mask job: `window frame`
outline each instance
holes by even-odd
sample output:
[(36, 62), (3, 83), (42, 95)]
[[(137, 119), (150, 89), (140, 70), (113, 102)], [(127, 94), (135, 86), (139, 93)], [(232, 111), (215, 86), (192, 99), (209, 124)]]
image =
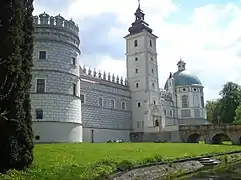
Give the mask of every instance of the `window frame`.
[[(102, 97), (100, 97), (98, 98), (98, 104), (99, 106), (103, 107), (104, 104), (104, 101)], [(102, 100), (100, 101), (100, 100)], [(101, 103), (100, 103), (101, 102)]]
[[(48, 56), (47, 51), (45, 50), (39, 50), (38, 53), (38, 60), (47, 60)], [(40, 58), (41, 56), (41, 52), (45, 52), (45, 59)]]
[(77, 60), (76, 62), (77, 58), (73, 56), (71, 58), (71, 64), (74, 66), (76, 66), (76, 64)]
[(42, 116), (44, 116), (43, 111), (44, 110), (40, 108), (36, 108), (38, 109), (35, 109), (35, 119), (38, 120), (45, 118)]
[(81, 105), (82, 104), (85, 104), (86, 102), (86, 98), (85, 94), (80, 93), (80, 101), (81, 99), (81, 96), (83, 96), (83, 101), (81, 101)]
[(134, 40), (134, 47), (138, 47), (138, 40), (136, 40), (138, 39)]
[(182, 95), (181, 100), (182, 104), (182, 108), (188, 108), (189, 106), (189, 101), (188, 103), (189, 99), (187, 95)]
[(111, 99), (110, 101), (111, 109), (115, 109), (115, 103), (116, 105), (115, 100)]
[(76, 83), (72, 83), (72, 94), (73, 96), (77, 96), (78, 92), (77, 94), (77, 84)]
[[(41, 78), (37, 77), (36, 79), (35, 88), (35, 92), (39, 94), (43, 94), (46, 93), (46, 78)], [(38, 80), (44, 80), (44, 92), (38, 92)]]
[[(121, 108), (122, 110), (126, 110), (126, 102), (122, 101), (121, 104)], [(124, 107), (123, 109), (123, 105), (124, 103)]]

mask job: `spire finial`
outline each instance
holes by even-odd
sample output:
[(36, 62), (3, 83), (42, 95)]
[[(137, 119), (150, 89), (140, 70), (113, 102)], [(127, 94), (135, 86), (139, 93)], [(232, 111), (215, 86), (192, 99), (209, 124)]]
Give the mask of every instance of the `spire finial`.
[(138, 6), (140, 9), (140, 0), (138, 0)]

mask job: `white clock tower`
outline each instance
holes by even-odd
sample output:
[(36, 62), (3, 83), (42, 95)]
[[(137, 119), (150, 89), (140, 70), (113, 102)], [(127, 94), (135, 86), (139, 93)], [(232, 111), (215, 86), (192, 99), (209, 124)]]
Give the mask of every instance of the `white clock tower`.
[(126, 58), (127, 78), (128, 82), (132, 95), (132, 112), (133, 128), (134, 132), (155, 132), (159, 131), (163, 128), (165, 123), (163, 122), (164, 118), (165, 120), (163, 111), (161, 107), (160, 98), (159, 84), (158, 79), (158, 66), (157, 62), (156, 41), (157, 37), (152, 32), (152, 30), (149, 26), (144, 20), (144, 14), (140, 7), (140, 1), (138, 7), (135, 13), (135, 20), (132, 25), (129, 29), (129, 34), (123, 38), (127, 39), (126, 40)]

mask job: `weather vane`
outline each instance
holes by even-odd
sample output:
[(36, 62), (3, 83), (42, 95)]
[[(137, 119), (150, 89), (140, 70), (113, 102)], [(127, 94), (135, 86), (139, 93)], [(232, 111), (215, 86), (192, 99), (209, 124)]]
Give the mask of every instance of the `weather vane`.
[(138, 0), (138, 7), (140, 7), (140, 0)]

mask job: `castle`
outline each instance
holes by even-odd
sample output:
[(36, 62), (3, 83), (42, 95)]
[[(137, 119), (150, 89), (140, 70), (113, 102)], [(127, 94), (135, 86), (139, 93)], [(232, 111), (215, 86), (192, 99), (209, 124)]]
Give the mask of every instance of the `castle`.
[(129, 29), (129, 34), (124, 37), (126, 41), (126, 57), (127, 79), (104, 72), (87, 69), (83, 66), (81, 67), (77, 57), (81, 54), (79, 47), (80, 40), (78, 35), (79, 31), (78, 26), (71, 20), (66, 20), (60, 15), (53, 17), (44, 12), (38, 16), (34, 16), (33, 22), (35, 29), (34, 33), (35, 39), (34, 43), (32, 79), (31, 98), (34, 138), (35, 143), (70, 142), (104, 142), (114, 139), (121, 139), (125, 141), (153, 141), (158, 140), (162, 141), (179, 142), (180, 138), (178, 128), (180, 124), (205, 124), (206, 120), (205, 116), (203, 87), (200, 81), (197, 77), (186, 70), (186, 64), (181, 58), (177, 64), (178, 68), (176, 72), (170, 74), (163, 89), (160, 88), (158, 77), (158, 65), (156, 47), (157, 36), (153, 34), (151, 29), (144, 19), (145, 15), (139, 5), (134, 15), (135, 15), (135, 20)]

